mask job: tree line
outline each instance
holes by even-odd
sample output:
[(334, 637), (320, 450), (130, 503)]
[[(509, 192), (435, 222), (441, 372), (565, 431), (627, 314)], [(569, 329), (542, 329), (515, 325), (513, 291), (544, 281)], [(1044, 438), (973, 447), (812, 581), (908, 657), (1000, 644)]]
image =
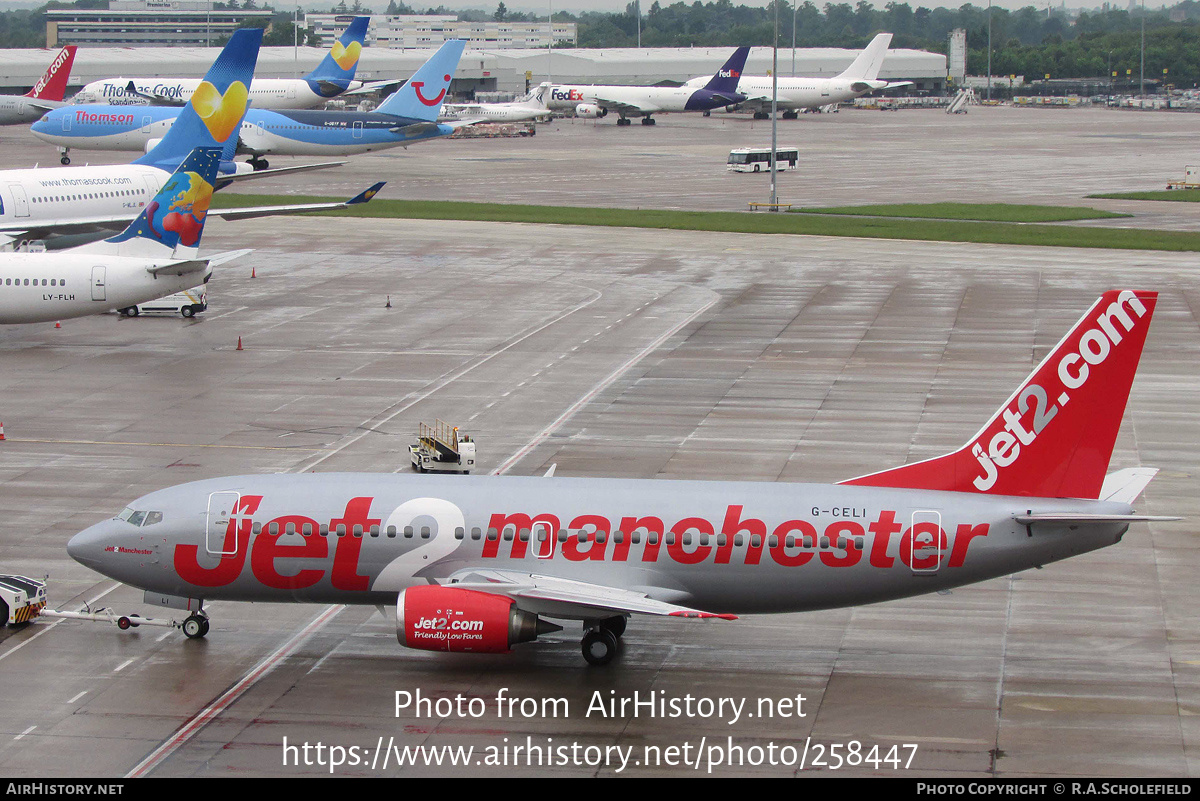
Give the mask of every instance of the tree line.
[[(1185, 0), (1168, 9), (1129, 10), (1108, 5), (1072, 16), (1062, 7), (1048, 10), (1029, 6), (1016, 10), (967, 4), (954, 8), (930, 8), (891, 1), (880, 7), (865, 2), (816, 5), (809, 1), (793, 5), (786, 0), (774, 0), (779, 4), (780, 46), (861, 48), (880, 30), (894, 33), (892, 46), (947, 53), (950, 31), (961, 27), (967, 31), (969, 75), (986, 72), (990, 26), (993, 75), (1019, 74), (1031, 78), (1111, 78), (1116, 71), (1116, 82), (1137, 81), (1142, 72), (1141, 45), (1145, 25), (1145, 77), (1189, 87), (1200, 81), (1200, 0)], [(761, 8), (735, 5), (729, 0), (663, 3), (657, 0), (640, 8), (640, 40), (642, 47), (770, 46), (773, 34), (776, 7)], [(639, 42), (638, 4), (630, 2), (623, 12), (554, 12), (554, 20), (578, 23), (578, 47), (633, 47)], [(79, 0), (70, 4), (54, 0), (37, 9), (0, 12), (0, 48), (45, 46), (45, 10), (107, 8), (107, 0)], [(536, 21), (545, 18), (508, 10), (502, 1), (494, 11), (454, 11), (444, 6), (421, 8), (390, 0), (387, 14), (452, 14), (465, 21), (499, 20)], [(264, 44), (287, 45), (293, 42), (292, 10), (278, 11)], [(216, 7), (275, 9), (264, 0), (228, 0)], [(340, 0), (330, 13), (372, 13), (358, 0), (350, 3)]]

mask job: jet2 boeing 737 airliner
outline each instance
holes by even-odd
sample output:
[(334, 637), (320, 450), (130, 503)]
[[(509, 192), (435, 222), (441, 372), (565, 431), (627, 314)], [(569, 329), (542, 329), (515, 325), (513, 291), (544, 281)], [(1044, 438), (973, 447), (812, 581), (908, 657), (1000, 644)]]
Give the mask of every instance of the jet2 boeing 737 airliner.
[(733, 619), (735, 613), (793, 612), (867, 603), (938, 591), (1035, 567), (1118, 543), (1132, 521), (1161, 519), (1135, 515), (1130, 507), (1155, 472), (1137, 467), (1105, 476), (1157, 298), (1156, 292), (1105, 292), (977, 434), (949, 455), (830, 485), (502, 476), (409, 476), (355, 473), (250, 475), (204, 480), (151, 492), (118, 514), (79, 533), (67, 544), (70, 556), (107, 576), (145, 590), (147, 603), (193, 610), (182, 626), (188, 637), (203, 637), (209, 626), (203, 600), (286, 601), (395, 605), (398, 640), (409, 647), (440, 651), (502, 652), (558, 628), (543, 617), (584, 621), (583, 656), (594, 665), (609, 661), (631, 614)]

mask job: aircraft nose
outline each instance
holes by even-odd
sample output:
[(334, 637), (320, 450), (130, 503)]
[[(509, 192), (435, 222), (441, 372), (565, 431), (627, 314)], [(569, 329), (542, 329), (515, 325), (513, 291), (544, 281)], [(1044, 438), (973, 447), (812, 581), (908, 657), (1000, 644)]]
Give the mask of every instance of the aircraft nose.
[(111, 548), (114, 540), (113, 521), (109, 520), (92, 526), (80, 532), (71, 538), (67, 545), (68, 554), (78, 562), (90, 568), (99, 570), (106, 548)]

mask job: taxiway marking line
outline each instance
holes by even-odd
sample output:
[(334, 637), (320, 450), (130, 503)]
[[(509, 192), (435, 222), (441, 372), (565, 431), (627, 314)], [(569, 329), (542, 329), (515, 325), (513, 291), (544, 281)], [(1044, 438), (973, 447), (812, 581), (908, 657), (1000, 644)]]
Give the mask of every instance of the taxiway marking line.
[(263, 677), (269, 673), (283, 660), (292, 655), (305, 641), (312, 634), (344, 609), (344, 604), (330, 607), (268, 656), (211, 704), (189, 720), (125, 775), (125, 778), (140, 778), (152, 771), (203, 728), (207, 723), (222, 713)]
[(573, 404), (557, 418), (495, 470), (492, 475), (503, 475), (584, 406), (636, 364), (663, 344), (668, 339), (708, 310), (717, 302), (717, 298), (713, 298), (709, 302), (660, 336), (616, 369)]
[(134, 446), (188, 448), (240, 449), (261, 450), (306, 451), (321, 452), (323, 448), (233, 445), (190, 443), (125, 442), (117, 441), (95, 441), (56, 439), (36, 439), (8, 437), (5, 441), (14, 442), (49, 444), (64, 444), (110, 446)]

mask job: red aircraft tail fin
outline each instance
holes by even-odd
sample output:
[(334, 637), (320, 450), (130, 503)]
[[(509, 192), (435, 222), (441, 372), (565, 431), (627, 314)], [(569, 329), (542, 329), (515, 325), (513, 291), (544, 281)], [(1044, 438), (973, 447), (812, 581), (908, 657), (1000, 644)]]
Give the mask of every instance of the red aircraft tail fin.
[(63, 101), (68, 80), (77, 48), (73, 45), (67, 45), (60, 51), (44, 74), (30, 92), (26, 94), (27, 97), (58, 102)]
[(962, 447), (947, 455), (840, 482), (852, 485), (927, 489), (1043, 497), (1099, 498), (1128, 397), (1157, 299), (1157, 292), (1106, 291), (981, 430)]

